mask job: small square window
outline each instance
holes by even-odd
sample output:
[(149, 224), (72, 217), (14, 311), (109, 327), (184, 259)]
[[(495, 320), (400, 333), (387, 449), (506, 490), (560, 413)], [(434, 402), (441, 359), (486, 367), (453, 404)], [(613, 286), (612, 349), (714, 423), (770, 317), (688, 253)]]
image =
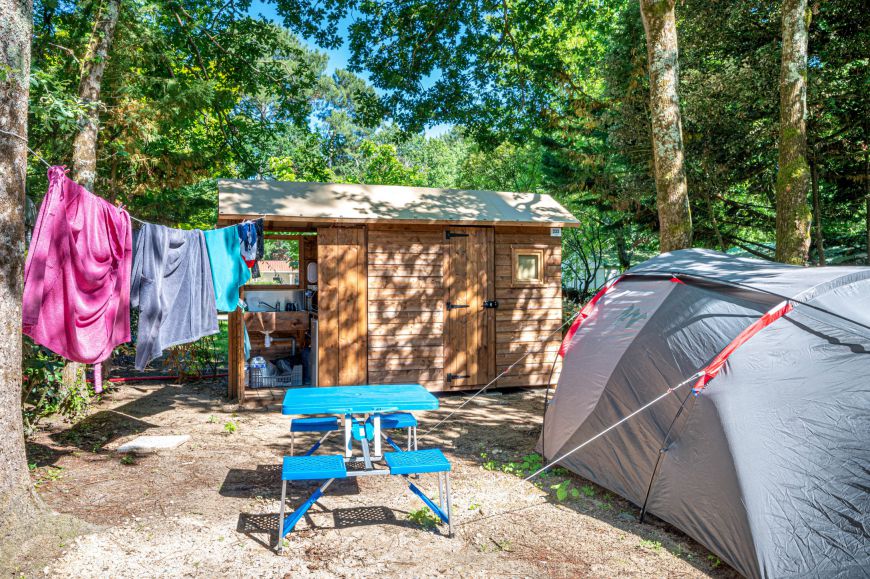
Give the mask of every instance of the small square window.
[(514, 286), (543, 285), (543, 251), (539, 249), (526, 249), (519, 247), (514, 247), (512, 251), (512, 281)]

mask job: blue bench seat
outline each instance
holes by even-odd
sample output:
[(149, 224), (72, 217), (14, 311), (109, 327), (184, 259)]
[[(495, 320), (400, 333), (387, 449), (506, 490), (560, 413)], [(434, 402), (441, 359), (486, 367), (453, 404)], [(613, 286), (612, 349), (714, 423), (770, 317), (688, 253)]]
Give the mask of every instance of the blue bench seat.
[(337, 417), (333, 416), (325, 417), (297, 418), (291, 419), (290, 432), (327, 432), (334, 431), (339, 429), (339, 422)]
[[(407, 429), (407, 451), (417, 450), (417, 431), (418, 421), (411, 413), (403, 412), (388, 413), (379, 414), (381, 430), (400, 430)], [(384, 433), (384, 436), (389, 444), (398, 450), (398, 446), (388, 437)], [(374, 417), (369, 417), (366, 424), (373, 424)]]
[(381, 429), (402, 429), (415, 427), (419, 426), (417, 420), (412, 414), (403, 412), (383, 414), (380, 415)]
[(287, 456), (283, 457), (282, 481), (313, 480), (343, 478), (347, 476), (346, 466), (342, 455), (310, 455), (306, 456)]
[(423, 473), (450, 472), (451, 465), (440, 449), (426, 449), (424, 450), (402, 452), (388, 452), (384, 454), (384, 460), (389, 467), (392, 475), (403, 475)]
[(320, 417), (298, 418), (291, 419), (290, 427), (291, 437), (291, 456), (295, 454), (295, 433), (299, 432), (318, 433), (325, 433), (305, 454), (310, 455), (314, 453), (332, 432), (339, 430), (339, 419), (334, 416)]

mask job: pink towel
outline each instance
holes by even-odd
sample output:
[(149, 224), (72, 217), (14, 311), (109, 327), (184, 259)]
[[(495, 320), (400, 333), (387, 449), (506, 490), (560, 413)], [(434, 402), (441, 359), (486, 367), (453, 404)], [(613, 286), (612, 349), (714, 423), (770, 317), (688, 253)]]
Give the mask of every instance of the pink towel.
[[(22, 320), (24, 333), (37, 343), (70, 360), (83, 363), (97, 364), (109, 357), (114, 347), (130, 340), (130, 312), (129, 305), (132, 252), (131, 222), (127, 212), (96, 196), (68, 178), (64, 168), (56, 166), (48, 170), (49, 188), (40, 208), (25, 266)], [(100, 367), (95, 368), (95, 390), (101, 391)]]

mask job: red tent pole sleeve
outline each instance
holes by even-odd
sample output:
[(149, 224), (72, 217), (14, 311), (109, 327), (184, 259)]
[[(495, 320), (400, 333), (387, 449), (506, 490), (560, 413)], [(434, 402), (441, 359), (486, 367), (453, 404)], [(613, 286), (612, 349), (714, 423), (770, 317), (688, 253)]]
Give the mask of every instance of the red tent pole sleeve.
[(573, 337), (586, 318), (590, 316), (594, 310), (596, 305), (600, 299), (616, 285), (624, 276), (619, 276), (612, 281), (601, 288), (583, 307), (567, 332), (560, 347), (558, 354), (564, 358), (567, 349)]
[(706, 387), (706, 386), (720, 371), (731, 354), (742, 345), (763, 329), (792, 310), (793, 306), (786, 300), (766, 313), (745, 329), (715, 357), (707, 367), (703, 370), (703, 374), (696, 383), (692, 390), (697, 394)]

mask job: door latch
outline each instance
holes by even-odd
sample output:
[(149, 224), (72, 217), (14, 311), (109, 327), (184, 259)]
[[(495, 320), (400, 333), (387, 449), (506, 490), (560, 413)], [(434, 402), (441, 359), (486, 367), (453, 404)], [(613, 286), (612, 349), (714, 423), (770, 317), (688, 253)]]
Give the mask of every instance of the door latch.
[(458, 374), (448, 373), (446, 378), (448, 382), (455, 380), (466, 379), (470, 378), (470, 375), (460, 375)]
[(466, 308), (470, 307), (466, 304), (454, 304), (448, 301), (447, 304), (447, 309), (450, 310), (462, 308)]
[(483, 308), (498, 308), (499, 304), (498, 301), (494, 300), (488, 300), (483, 302)]
[(452, 232), (446, 229), (445, 233), (448, 240), (455, 237), (469, 237), (469, 234), (465, 233), (460, 233)]

